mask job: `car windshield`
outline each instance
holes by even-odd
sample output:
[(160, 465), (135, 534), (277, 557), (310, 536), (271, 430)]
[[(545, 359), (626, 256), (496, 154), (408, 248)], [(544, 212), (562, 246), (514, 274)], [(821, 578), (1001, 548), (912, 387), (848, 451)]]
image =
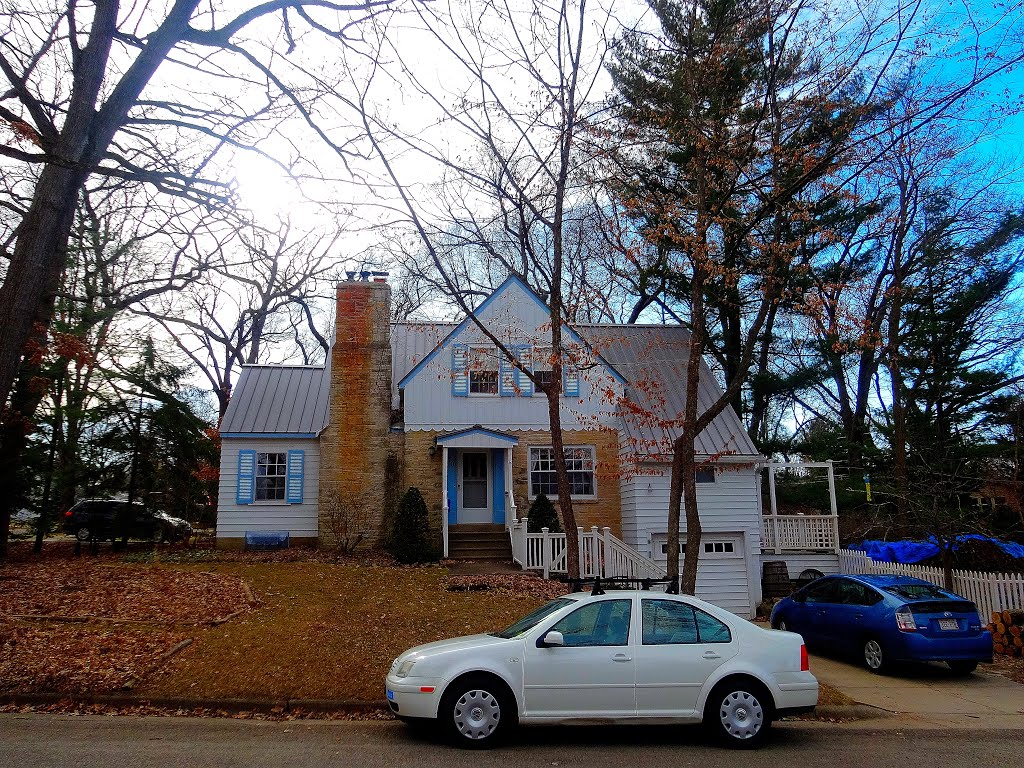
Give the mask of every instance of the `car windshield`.
[(514, 638), (531, 629), (548, 616), (562, 608), (575, 602), (573, 599), (559, 598), (535, 610), (502, 631), (489, 633), (493, 636), (508, 639)]
[(913, 599), (944, 599), (950, 597), (947, 593), (935, 586), (930, 584), (896, 584), (885, 587), (885, 590), (904, 598)]

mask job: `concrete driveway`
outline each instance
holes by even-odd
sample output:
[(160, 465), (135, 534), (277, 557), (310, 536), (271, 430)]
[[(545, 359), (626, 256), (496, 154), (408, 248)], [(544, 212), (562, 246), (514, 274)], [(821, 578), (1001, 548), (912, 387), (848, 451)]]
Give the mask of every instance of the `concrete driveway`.
[(840, 690), (860, 704), (877, 709), (880, 714), (890, 713), (922, 725), (949, 726), (976, 726), (980, 728), (1021, 728), (1024, 723), (1024, 686), (997, 674), (981, 670), (965, 677), (954, 676), (943, 664), (906, 665), (887, 675), (876, 675), (850, 662), (812, 654), (809, 667), (818, 679)]

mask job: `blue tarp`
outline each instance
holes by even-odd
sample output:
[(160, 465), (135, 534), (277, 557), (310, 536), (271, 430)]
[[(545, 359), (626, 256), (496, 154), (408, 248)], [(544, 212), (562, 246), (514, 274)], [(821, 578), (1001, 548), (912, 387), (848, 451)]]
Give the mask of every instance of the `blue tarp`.
[[(876, 540), (866, 540), (859, 544), (848, 545), (847, 549), (864, 552), (873, 560), (884, 562), (892, 562), (908, 564), (920, 562), (940, 554), (940, 548), (936, 537), (932, 536), (926, 541), (904, 541), (888, 542)], [(984, 541), (994, 544), (1007, 554), (1016, 558), (1024, 558), (1024, 545), (1012, 542), (1008, 542), (976, 534), (967, 534), (956, 537), (953, 549), (959, 549), (959, 543), (967, 541)]]

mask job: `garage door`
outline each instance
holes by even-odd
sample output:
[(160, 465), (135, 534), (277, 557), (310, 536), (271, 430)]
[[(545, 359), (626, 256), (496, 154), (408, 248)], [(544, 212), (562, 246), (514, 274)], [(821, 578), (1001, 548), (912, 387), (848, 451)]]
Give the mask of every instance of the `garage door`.
[[(751, 603), (743, 536), (738, 533), (714, 533), (702, 534), (696, 596), (744, 617), (751, 617), (753, 608)], [(652, 558), (659, 562), (667, 562), (667, 533), (652, 534)], [(685, 541), (681, 536), (681, 547), (685, 558)]]

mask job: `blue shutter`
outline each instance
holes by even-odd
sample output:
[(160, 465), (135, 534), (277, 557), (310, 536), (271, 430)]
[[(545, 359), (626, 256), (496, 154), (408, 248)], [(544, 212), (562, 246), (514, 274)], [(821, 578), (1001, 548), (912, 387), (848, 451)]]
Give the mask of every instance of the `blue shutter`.
[(287, 470), (286, 501), (291, 504), (303, 503), (304, 469), (304, 450), (289, 450), (287, 454)]
[(254, 495), (256, 456), (256, 450), (240, 450), (239, 459), (236, 492), (236, 503), (240, 505), (253, 504)]
[(563, 395), (567, 397), (579, 397), (580, 391), (578, 370), (569, 361), (563, 362)]
[(452, 395), (458, 397), (467, 397), (469, 393), (468, 378), (468, 347), (464, 344), (453, 344), (452, 349), (452, 361), (451, 365), (452, 387)]
[[(500, 357), (499, 366), (499, 395), (503, 397), (509, 397), (516, 395), (516, 375), (518, 372), (514, 367), (509, 359), (499, 350), (498, 353)], [(514, 353), (517, 348), (513, 346), (510, 350)]]
[[(515, 385), (517, 389), (523, 397), (529, 397), (533, 396), (533, 383), (528, 376), (523, 373), (518, 369), (515, 369), (514, 376)], [(533, 372), (533, 348), (529, 345), (521, 345), (513, 348), (517, 359), (527, 370)]]

